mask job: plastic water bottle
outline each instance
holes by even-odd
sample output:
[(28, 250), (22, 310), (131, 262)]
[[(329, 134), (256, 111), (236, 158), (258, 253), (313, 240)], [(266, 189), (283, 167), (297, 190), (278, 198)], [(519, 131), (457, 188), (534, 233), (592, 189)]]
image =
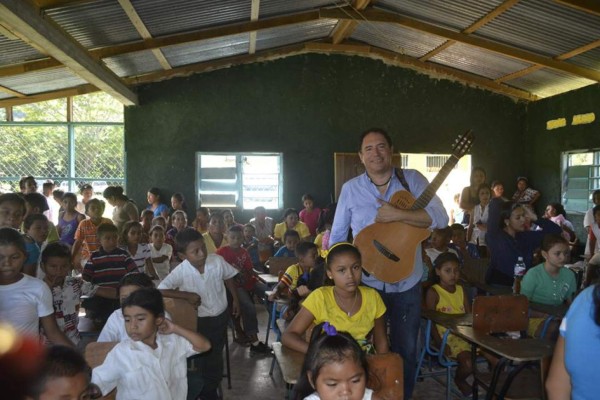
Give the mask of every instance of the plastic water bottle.
[(518, 257), (517, 263), (515, 264), (514, 269), (514, 274), (513, 293), (516, 294), (520, 294), (521, 286), (521, 281), (526, 271), (526, 266), (524, 262), (522, 257)]

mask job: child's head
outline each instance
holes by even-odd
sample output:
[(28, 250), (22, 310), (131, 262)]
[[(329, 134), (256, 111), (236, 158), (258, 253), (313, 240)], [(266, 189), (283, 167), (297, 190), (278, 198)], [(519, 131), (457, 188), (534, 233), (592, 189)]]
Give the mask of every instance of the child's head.
[(72, 212), (74, 211), (77, 205), (77, 196), (73, 193), (68, 192), (63, 195), (61, 204), (65, 210), (65, 211)]
[(121, 308), (125, 322), (125, 326), (128, 336), (134, 341), (140, 341), (154, 348), (156, 344), (156, 335), (159, 327), (164, 320), (164, 306), (162, 294), (158, 289), (152, 288), (142, 288), (131, 293), (128, 297), (123, 300)]
[(80, 193), (85, 203), (91, 199), (93, 195), (93, 187), (89, 184), (83, 184), (80, 188)]
[(542, 240), (541, 253), (546, 261), (546, 265), (557, 268), (562, 267), (570, 260), (570, 248), (567, 240), (559, 234), (546, 234)]
[(244, 240), (243, 228), (239, 225), (233, 225), (228, 229), (227, 234), (227, 241), (230, 248), (235, 249), (240, 248)]
[(28, 193), (23, 196), (25, 200), (26, 206), (26, 215), (33, 214), (40, 214), (48, 210), (49, 208), (46, 198), (42, 194), (38, 193)]
[(87, 214), (90, 218), (95, 219), (101, 218), (104, 212), (105, 208), (105, 202), (101, 200), (97, 199), (91, 199), (85, 204), (85, 208), (86, 216)]
[(594, 219), (596, 223), (600, 223), (600, 205), (596, 205), (592, 210), (592, 214), (593, 212)]
[(361, 256), (359, 251), (356, 247), (349, 243), (338, 243), (331, 247), (327, 255), (326, 262), (326, 272), (328, 279), (332, 280), (335, 286), (344, 291), (356, 291), (361, 280), (362, 268)]
[(165, 239), (165, 230), (162, 226), (158, 225), (153, 225), (150, 230), (149, 233), (150, 240), (153, 245), (158, 248), (161, 248), (164, 243)]
[(210, 215), (209, 223), (208, 228), (208, 232), (214, 235), (222, 234), (224, 232), (225, 228), (224, 220), (222, 214), (218, 212), (214, 212), (214, 213)]
[(175, 227), (178, 231), (184, 229), (187, 225), (187, 216), (185, 212), (181, 210), (177, 210), (172, 214), (171, 219), (173, 227)]
[(528, 182), (528, 178), (523, 176), (521, 176), (517, 178), (517, 189), (522, 192), (523, 191), (527, 188), (529, 184)]
[(96, 233), (101, 246), (104, 251), (109, 252), (113, 251), (117, 247), (118, 243), (118, 228), (111, 223), (103, 223), (98, 226)]
[(297, 245), (300, 241), (300, 237), (298, 232), (294, 230), (290, 229), (289, 229), (285, 231), (283, 238), (284, 244), (287, 249), (291, 251), (295, 251)]
[(19, 229), (25, 215), (26, 211), (25, 201), (21, 195), (14, 193), (6, 193), (0, 195), (0, 227), (9, 227)]
[(566, 218), (566, 212), (563, 205), (559, 203), (555, 202), (548, 204), (545, 210), (544, 217), (547, 218), (555, 217), (559, 215), (561, 215)]
[(309, 211), (313, 209), (314, 205), (314, 198), (309, 194), (305, 194), (302, 196), (302, 200), (304, 208)]
[(502, 203), (500, 213), (499, 228), (504, 230), (508, 232), (521, 232), (525, 230), (525, 226), (526, 222), (525, 212), (522, 205), (515, 202), (510, 201)]
[(154, 212), (150, 210), (146, 209), (141, 212), (140, 218), (140, 222), (142, 226), (145, 230), (147, 230), (151, 227), (153, 218), (154, 218)]
[(196, 220), (198, 223), (202, 223), (204, 224), (208, 223), (210, 214), (210, 209), (207, 207), (199, 207), (196, 211)]
[(36, 192), (38, 187), (35, 178), (32, 176), (27, 176), (22, 178), (19, 182), (19, 186), (22, 194), (32, 193)]
[(142, 226), (139, 222), (135, 221), (127, 221), (123, 226), (121, 234), (121, 243), (124, 245), (138, 245), (141, 239), (142, 230)]
[(485, 204), (489, 203), (491, 196), (491, 190), (489, 186), (484, 183), (478, 186), (478, 195), (479, 201), (481, 204)]
[(473, 187), (477, 187), (486, 181), (486, 174), (485, 170), (481, 167), (474, 167), (472, 170), (470, 177), (470, 182)]
[(72, 270), (71, 257), (71, 249), (67, 244), (60, 242), (54, 242), (47, 245), (46, 248), (42, 251), (40, 267), (46, 276), (46, 279), (57, 284), (61, 284), (70, 272)]
[(453, 287), (457, 282), (460, 276), (460, 263), (458, 257), (454, 253), (446, 252), (439, 255), (436, 259), (434, 263), (435, 273), (435, 278), (438, 282), (444, 286), (449, 287)]
[(454, 223), (450, 227), (452, 231), (452, 239), (451, 237), (452, 242), (458, 245), (462, 245), (466, 243), (466, 233), (465, 229), (463, 225), (458, 223)]
[(498, 180), (496, 180), (491, 183), (491, 188), (493, 195), (493, 197), (498, 198), (502, 197), (504, 192), (504, 186), (502, 182)]
[(595, 190), (592, 194), (592, 201), (594, 205), (600, 205), (600, 190)]
[(161, 190), (155, 187), (153, 187), (148, 190), (147, 195), (147, 200), (149, 204), (160, 204), (161, 198)]
[(97, 387), (90, 385), (90, 370), (86, 362), (81, 353), (74, 349), (66, 346), (60, 346), (56, 345), (48, 347), (43, 362), (42, 366), (35, 383), (28, 388), (28, 399), (39, 400), (73, 400), (99, 398), (94, 395), (102, 396)]
[(231, 226), (234, 222), (234, 218), (233, 213), (230, 209), (224, 209), (222, 212), (222, 214), (225, 226), (227, 227)]
[(193, 266), (198, 267), (204, 265), (207, 254), (206, 246), (201, 233), (194, 229), (187, 228), (179, 231), (175, 237), (175, 241), (178, 253), (190, 262)]
[[(302, 369), (307, 373), (300, 380), (307, 379), (313, 390), (317, 392), (322, 400), (344, 399), (351, 400), (362, 400), (365, 392), (368, 375), (368, 364), (364, 353), (356, 341), (349, 333), (336, 331), (334, 327), (326, 323), (323, 327), (319, 326), (315, 327)], [(300, 390), (306, 385), (301, 383)]]
[(57, 189), (52, 192), (52, 196), (54, 201), (60, 204), (62, 204), (62, 200), (64, 196), (65, 192), (59, 189)]
[(21, 270), (26, 259), (26, 244), (21, 234), (16, 229), (6, 227), (4, 228), (0, 228), (0, 284), (5, 285), (17, 282), (22, 277)]
[(439, 251), (444, 251), (446, 250), (452, 236), (452, 229), (449, 227), (444, 227), (446, 228), (434, 229), (431, 235), (431, 244), (433, 248)]
[(39, 244), (43, 243), (47, 239), (49, 232), (49, 222), (46, 216), (42, 214), (29, 214), (25, 219), (23, 225), (24, 230), (27, 235), (32, 238), (35, 242)]
[(313, 243), (304, 241), (299, 243), (296, 247), (295, 254), (298, 259), (300, 265), (307, 268), (311, 268), (315, 266), (316, 261), (318, 254), (318, 250), (317, 246)]
[(171, 198), (171, 206), (173, 210), (185, 210), (186, 206), (185, 203), (185, 199), (183, 195), (184, 194), (177, 192), (179, 193), (174, 193)]
[(243, 226), (245, 227), (243, 229), (244, 239), (248, 241), (251, 240), (255, 236), (256, 232), (254, 225), (253, 225), (249, 223)]
[(135, 272), (131, 272), (122, 277), (119, 284), (118, 294), (121, 305), (122, 305), (124, 301), (129, 295), (138, 290), (144, 288), (154, 288), (154, 284), (149, 276), (143, 273)]
[(292, 208), (289, 208), (285, 210), (284, 215), (284, 222), (285, 222), (288, 229), (291, 229), (295, 227), (299, 220), (299, 216), (298, 211)]
[(267, 215), (266, 210), (263, 206), (259, 206), (254, 209), (254, 216), (256, 220), (260, 221), (264, 221)]
[(160, 216), (158, 217), (154, 217), (152, 220), (152, 226), (153, 226), (157, 225), (163, 227), (165, 230), (166, 228), (166, 220), (164, 217)]
[(42, 186), (42, 193), (44, 196), (49, 197), (51, 196), (55, 186), (55, 183), (52, 181), (46, 181), (48, 182), (44, 182)]

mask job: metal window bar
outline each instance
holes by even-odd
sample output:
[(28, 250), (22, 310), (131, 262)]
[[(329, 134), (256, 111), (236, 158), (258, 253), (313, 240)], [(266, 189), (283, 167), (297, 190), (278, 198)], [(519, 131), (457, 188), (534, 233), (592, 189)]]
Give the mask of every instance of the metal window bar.
[(443, 167), (446, 162), (450, 157), (449, 155), (432, 155), (426, 157), (426, 168), (427, 172), (437, 172)]

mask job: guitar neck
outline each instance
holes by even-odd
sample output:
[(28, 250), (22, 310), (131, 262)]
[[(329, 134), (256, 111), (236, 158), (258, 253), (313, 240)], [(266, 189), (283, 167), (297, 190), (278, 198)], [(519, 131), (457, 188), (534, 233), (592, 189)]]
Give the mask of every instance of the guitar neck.
[(416, 210), (425, 208), (430, 201), (436, 193), (439, 188), (444, 181), (450, 173), (459, 160), (460, 159), (456, 155), (452, 154), (438, 173), (422, 194), (418, 197), (411, 208), (411, 210)]

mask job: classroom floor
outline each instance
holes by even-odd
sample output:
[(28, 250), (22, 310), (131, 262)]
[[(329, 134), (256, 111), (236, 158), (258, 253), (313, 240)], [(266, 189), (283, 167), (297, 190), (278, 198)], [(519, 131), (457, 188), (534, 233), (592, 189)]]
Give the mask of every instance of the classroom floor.
[[(233, 341), (231, 335), (231, 330), (228, 330), (231, 368), (231, 389), (227, 389), (227, 378), (223, 379), (222, 385), (223, 391), (223, 400), (260, 400), (265, 399), (284, 400), (286, 395), (285, 385), (277, 365), (272, 376), (269, 375), (272, 359), (272, 355), (251, 356), (249, 348), (241, 346)], [(421, 382), (417, 383), (412, 399), (417, 400), (445, 399), (445, 378), (440, 378), (444, 386), (436, 382), (432, 378), (428, 378)], [(257, 304), (257, 312), (261, 329), (260, 337), (264, 342), (265, 330), (261, 328), (267, 326), (268, 314), (263, 305)], [(274, 340), (274, 336), (271, 332), (269, 343)]]

